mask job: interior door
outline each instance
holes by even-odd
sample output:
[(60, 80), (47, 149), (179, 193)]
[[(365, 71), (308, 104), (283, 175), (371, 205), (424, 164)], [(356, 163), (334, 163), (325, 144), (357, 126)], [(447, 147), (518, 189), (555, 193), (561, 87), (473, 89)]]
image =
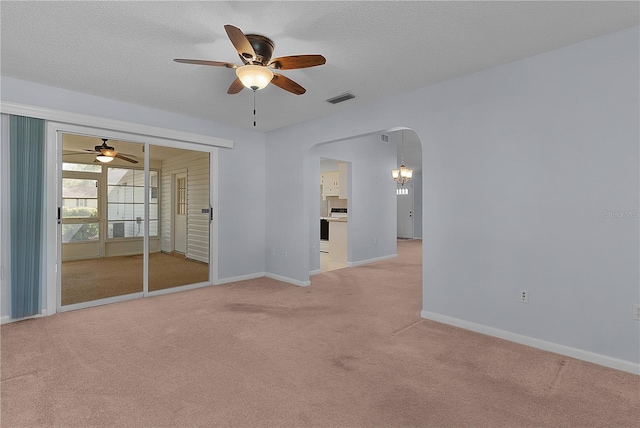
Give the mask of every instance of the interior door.
[(179, 253), (186, 254), (187, 248), (187, 174), (185, 173), (175, 174), (174, 186), (175, 184), (174, 227), (174, 251)]
[(414, 236), (414, 194), (413, 183), (408, 183), (401, 187), (407, 190), (404, 192), (399, 192), (397, 196), (397, 237), (400, 238), (412, 239)]

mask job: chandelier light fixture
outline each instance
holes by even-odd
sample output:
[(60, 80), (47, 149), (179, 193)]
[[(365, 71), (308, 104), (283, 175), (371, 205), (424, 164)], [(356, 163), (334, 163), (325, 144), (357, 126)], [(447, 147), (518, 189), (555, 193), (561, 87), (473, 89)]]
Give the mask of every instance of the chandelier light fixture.
[(412, 178), (413, 170), (406, 167), (404, 163), (404, 129), (401, 132), (401, 165), (399, 169), (392, 169), (392, 176), (393, 180), (400, 184), (402, 187), (406, 183)]

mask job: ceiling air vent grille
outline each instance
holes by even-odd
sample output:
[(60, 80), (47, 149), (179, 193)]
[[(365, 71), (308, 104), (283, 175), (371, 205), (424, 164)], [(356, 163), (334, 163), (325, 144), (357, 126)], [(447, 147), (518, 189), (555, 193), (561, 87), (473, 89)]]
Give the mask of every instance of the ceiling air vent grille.
[(352, 94), (348, 92), (345, 93), (329, 99), (327, 99), (327, 102), (334, 104), (336, 104), (355, 98), (355, 95)]

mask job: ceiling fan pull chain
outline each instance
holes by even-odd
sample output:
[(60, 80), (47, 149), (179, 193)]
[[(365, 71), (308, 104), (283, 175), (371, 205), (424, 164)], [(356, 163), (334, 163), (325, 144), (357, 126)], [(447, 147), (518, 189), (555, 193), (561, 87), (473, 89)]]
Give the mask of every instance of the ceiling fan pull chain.
[(256, 89), (253, 89), (254, 106), (253, 107), (254, 123), (253, 121), (254, 128), (256, 125)]

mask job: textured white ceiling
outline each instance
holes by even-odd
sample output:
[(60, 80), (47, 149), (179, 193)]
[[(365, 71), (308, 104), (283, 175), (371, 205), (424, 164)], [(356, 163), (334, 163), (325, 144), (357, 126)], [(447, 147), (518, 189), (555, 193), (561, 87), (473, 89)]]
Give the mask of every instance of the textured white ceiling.
[[(231, 69), (173, 63), (174, 57), (240, 62), (223, 28), (224, 24), (233, 24), (247, 33), (265, 34), (276, 43), (275, 56), (320, 53), (327, 58), (326, 66), (281, 72), (307, 88), (307, 94), (295, 96), (272, 85), (257, 93), (258, 130), (266, 131), (331, 113), (352, 106), (474, 72), (639, 24), (639, 2), (324, 2), (150, 2), (16, 2), (3, 0), (0, 4), (1, 30), (1, 74), (13, 77), (204, 118), (242, 127), (253, 128), (251, 91), (245, 90), (234, 96), (225, 93), (235, 76)], [(325, 100), (347, 91), (354, 93), (358, 98), (337, 105), (328, 104)]]

